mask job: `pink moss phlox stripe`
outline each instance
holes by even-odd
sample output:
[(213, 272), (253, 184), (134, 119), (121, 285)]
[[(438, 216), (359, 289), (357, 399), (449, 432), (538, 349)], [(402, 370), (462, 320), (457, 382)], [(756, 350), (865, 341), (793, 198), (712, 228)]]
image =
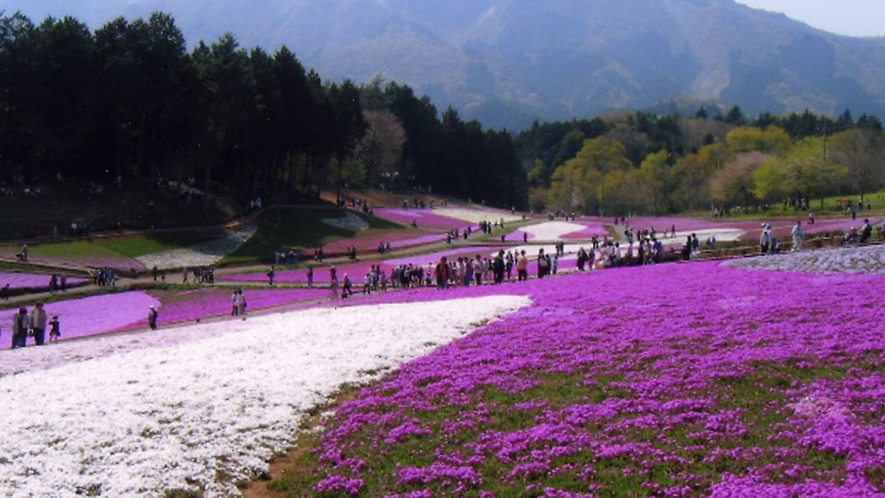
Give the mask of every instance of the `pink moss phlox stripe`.
[[(48, 288), (49, 286), (51, 275), (47, 274), (13, 273), (2, 272), (0, 275), (0, 287), (4, 286), (8, 283), (12, 289), (21, 288)], [(87, 280), (68, 276), (67, 281), (67, 285), (71, 286), (83, 284)]]
[[(193, 320), (213, 316), (222, 316), (229, 315), (231, 311), (231, 295), (234, 289), (226, 288), (204, 288), (190, 291), (185, 291), (173, 301), (163, 305), (160, 311), (159, 324), (166, 324)], [(328, 289), (243, 289), (247, 304), (247, 311), (252, 311), (300, 302), (327, 299), (329, 295)]]
[(535, 239), (535, 235), (529, 233), (522, 230), (516, 230), (507, 234), (506, 235), (506, 241), (529, 241)]
[(123, 270), (133, 269), (138, 271), (142, 271), (146, 269), (143, 264), (134, 259), (123, 256), (115, 257), (110, 257), (78, 256), (69, 258), (61, 257), (48, 257), (37, 254), (33, 254), (29, 256), (29, 262), (43, 264), (51, 266), (65, 266), (79, 268), (85, 267), (98, 268), (108, 267)]
[(594, 236), (601, 237), (607, 236), (608, 232), (604, 226), (600, 224), (589, 224), (582, 230), (577, 231), (562, 235), (562, 239), (568, 240), (573, 239), (588, 239)]
[[(446, 234), (441, 232), (429, 233), (424, 229), (407, 232), (390, 232), (383, 234), (371, 235), (342, 239), (329, 243), (323, 246), (324, 251), (327, 257), (344, 256), (351, 247), (356, 247), (359, 256), (377, 253), (380, 244), (390, 245), (391, 249), (398, 249), (442, 243), (446, 240)], [(306, 248), (301, 253), (302, 258), (308, 260), (313, 259), (314, 248)]]
[[(374, 211), (374, 215), (405, 225), (410, 225), (414, 220), (419, 228), (428, 228), (439, 229), (447, 231), (455, 229), (462, 230), (468, 226), (477, 227), (473, 223), (461, 219), (445, 216), (435, 214), (432, 209), (379, 209)], [(489, 213), (489, 221), (495, 220), (495, 214)]]
[[(92, 336), (112, 332), (147, 327), (147, 314), (150, 306), (155, 306), (159, 312), (160, 325), (189, 321), (216, 316), (228, 316), (231, 310), (231, 288), (203, 288), (182, 292), (165, 305), (149, 294), (139, 291), (124, 292), (51, 303), (47, 303), (45, 308), (50, 316), (59, 315), (62, 333), (61, 340)], [(253, 311), (287, 305), (328, 299), (329, 291), (325, 289), (246, 289), (245, 293), (249, 310)], [(14, 310), (0, 311), (0, 329), (2, 333), (0, 340), (0, 349), (8, 349), (11, 345), (11, 326)], [(33, 308), (29, 304), (28, 312)]]

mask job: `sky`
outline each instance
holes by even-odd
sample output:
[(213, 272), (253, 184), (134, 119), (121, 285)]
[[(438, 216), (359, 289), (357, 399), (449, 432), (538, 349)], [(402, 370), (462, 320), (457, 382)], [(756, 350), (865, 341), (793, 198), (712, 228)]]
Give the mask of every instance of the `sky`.
[(752, 7), (785, 14), (789, 17), (826, 31), (842, 35), (853, 36), (885, 36), (885, 1), (879, 0), (737, 0), (738, 2)]

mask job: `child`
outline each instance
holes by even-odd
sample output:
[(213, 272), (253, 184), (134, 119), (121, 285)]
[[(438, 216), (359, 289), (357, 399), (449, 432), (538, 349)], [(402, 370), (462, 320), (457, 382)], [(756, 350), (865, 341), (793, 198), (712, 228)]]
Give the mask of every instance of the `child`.
[(60, 324), (58, 315), (53, 315), (49, 323), (50, 327), (49, 341), (50, 343), (57, 342), (60, 335)]

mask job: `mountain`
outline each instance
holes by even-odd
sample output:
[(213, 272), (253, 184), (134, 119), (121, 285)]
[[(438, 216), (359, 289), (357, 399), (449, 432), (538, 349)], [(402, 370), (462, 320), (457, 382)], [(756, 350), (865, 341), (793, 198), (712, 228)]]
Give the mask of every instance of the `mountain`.
[(609, 111), (640, 109), (674, 100), (714, 101), (740, 105), (748, 114), (810, 110), (835, 116), (846, 109), (885, 116), (885, 39), (858, 39), (826, 33), (781, 15), (753, 9), (731, 0), (456, 0), (441, 2), (418, 0), (256, 0), (248, 3), (201, 0), (82, 0), (32, 0), (18, 8), (12, 0), (0, 0), (0, 8), (9, 13), (19, 9), (37, 23), (49, 14), (58, 17), (70, 14), (95, 29), (116, 16), (144, 17), (157, 10), (171, 13), (192, 46), (200, 39), (211, 43), (225, 32), (232, 32), (244, 47), (260, 46), (270, 52), (284, 44), (325, 79), (368, 82), (377, 77), (410, 85), (420, 94), (427, 94), (440, 109), (452, 104), (463, 117), (475, 117), (488, 127), (520, 129), (535, 119), (554, 120), (585, 117)]

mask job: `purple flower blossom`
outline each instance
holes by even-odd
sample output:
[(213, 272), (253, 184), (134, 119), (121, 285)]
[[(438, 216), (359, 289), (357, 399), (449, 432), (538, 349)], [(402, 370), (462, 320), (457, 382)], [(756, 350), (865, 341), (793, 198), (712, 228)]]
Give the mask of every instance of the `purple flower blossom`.
[[(527, 293), (537, 303), (410, 364), (338, 411), (318, 450), (319, 454), (380, 455), (393, 450), (402, 451), (407, 441), (434, 441), (436, 449), (428, 466), (400, 466), (388, 491), (404, 493), (412, 486), (451, 490), (481, 487), (494, 467), (496, 481), (553, 496), (603, 495), (614, 492), (606, 487), (604, 469), (618, 469), (619, 475), (647, 493), (669, 496), (872, 496), (885, 492), (881, 479), (872, 478), (885, 464), (885, 388), (881, 340), (885, 327), (873, 303), (885, 277), (872, 275), (815, 275), (741, 271), (710, 262), (609, 270), (533, 282), (440, 291), (426, 289), (366, 297), (361, 303), (429, 299), (442, 293), (454, 297)], [(567, 380), (568, 397), (558, 398), (547, 384), (549, 378)], [(543, 486), (550, 476), (575, 481), (571, 487)], [(502, 431), (497, 424), (505, 407), (515, 426)], [(719, 468), (742, 468), (740, 475), (709, 470)], [(374, 473), (373, 461), (368, 459), (360, 475)], [(495, 399), (514, 399), (501, 406)]]

